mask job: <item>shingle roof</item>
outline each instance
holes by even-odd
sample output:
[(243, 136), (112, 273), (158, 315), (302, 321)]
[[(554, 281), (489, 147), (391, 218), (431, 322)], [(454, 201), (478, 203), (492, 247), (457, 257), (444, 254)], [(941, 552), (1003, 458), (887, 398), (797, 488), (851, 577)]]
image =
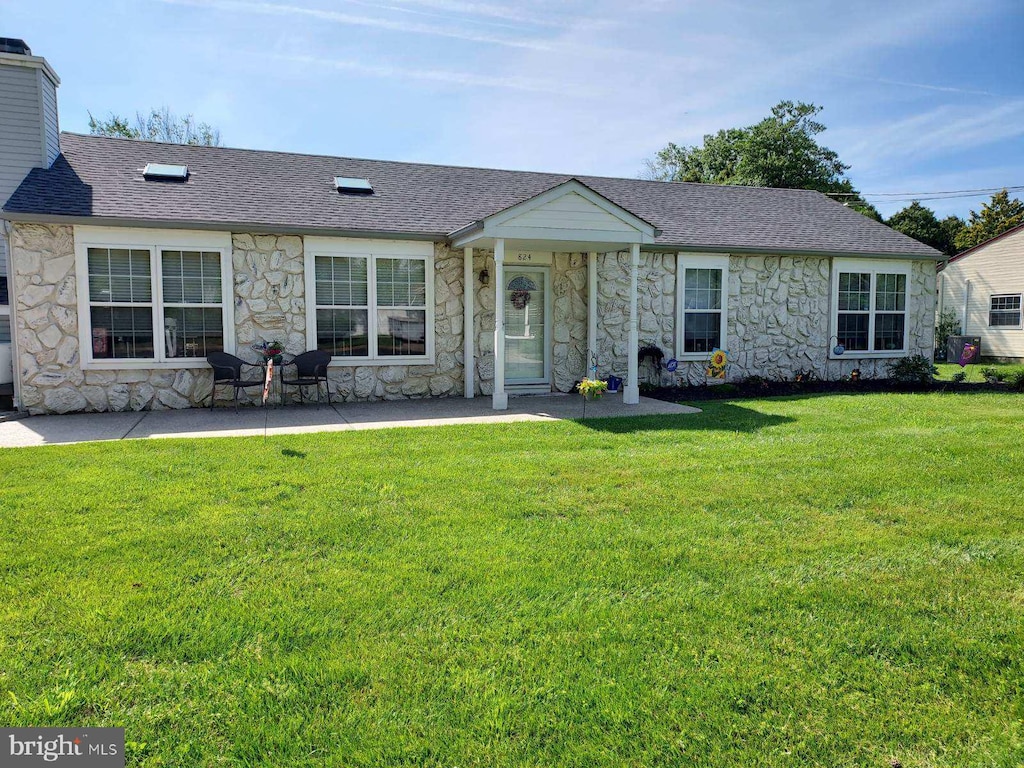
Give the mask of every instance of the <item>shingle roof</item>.
[[(661, 230), (657, 245), (687, 248), (866, 254), (941, 258), (941, 254), (814, 191), (723, 186), (445, 166), (212, 147), (195, 147), (61, 133), (62, 154), (50, 169), (33, 169), (4, 207), (5, 217), (88, 217), (103, 220), (239, 228), (288, 231), (402, 234), (438, 238), (574, 178)], [(141, 170), (150, 162), (188, 165), (190, 178), (184, 183), (144, 181)], [(335, 176), (368, 178), (375, 189), (372, 196), (341, 195), (332, 184)]]

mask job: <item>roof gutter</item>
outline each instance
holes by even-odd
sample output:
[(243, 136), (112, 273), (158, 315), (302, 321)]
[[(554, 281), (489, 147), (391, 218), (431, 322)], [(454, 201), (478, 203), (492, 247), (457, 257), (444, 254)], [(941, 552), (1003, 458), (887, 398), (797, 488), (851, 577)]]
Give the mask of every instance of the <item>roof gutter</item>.
[(342, 237), (444, 242), (448, 237), (443, 233), (427, 233), (384, 231), (286, 225), (237, 222), (145, 219), (89, 216), (66, 216), (47, 214), (30, 214), (0, 210), (0, 220), (23, 223), (148, 228), (194, 230), (252, 234), (280, 234), (301, 235), (312, 234)]
[[(483, 220), (476, 221), (450, 233), (436, 232), (404, 232), (286, 225), (244, 222), (170, 220), (18, 213), (0, 209), (0, 220), (29, 223), (151, 228), (198, 230), (236, 233), (305, 235), (310, 234), (355, 238), (389, 239), (451, 243), (455, 239), (483, 228)], [(741, 255), (781, 255), (838, 258), (866, 258), (943, 261), (947, 257), (936, 250), (933, 255), (889, 252), (833, 251), (827, 250), (739, 246), (726, 244), (714, 245), (696, 245), (684, 243), (643, 244), (642, 250), (652, 252), (727, 253)]]

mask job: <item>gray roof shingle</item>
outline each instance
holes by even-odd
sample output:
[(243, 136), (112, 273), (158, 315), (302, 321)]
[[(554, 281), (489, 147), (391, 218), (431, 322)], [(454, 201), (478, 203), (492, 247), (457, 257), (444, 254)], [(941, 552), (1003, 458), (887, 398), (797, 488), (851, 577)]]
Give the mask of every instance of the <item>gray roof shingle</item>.
[[(439, 238), (574, 177), (662, 231), (656, 244), (681, 248), (888, 255), (941, 258), (939, 253), (814, 191), (723, 186), (432, 165), (214, 147), (196, 147), (62, 133), (62, 154), (50, 169), (33, 169), (4, 207), (5, 217), (66, 217), (168, 224), (312, 232), (374, 233)], [(186, 164), (191, 174), (185, 183), (144, 181), (141, 171), (148, 162)], [(334, 176), (369, 178), (375, 190), (371, 196), (339, 194), (333, 185)]]

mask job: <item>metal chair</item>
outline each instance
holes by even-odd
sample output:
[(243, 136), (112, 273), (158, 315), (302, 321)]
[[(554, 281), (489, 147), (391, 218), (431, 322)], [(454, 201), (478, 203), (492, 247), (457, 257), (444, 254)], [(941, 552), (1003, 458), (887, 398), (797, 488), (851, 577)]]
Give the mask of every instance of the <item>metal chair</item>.
[[(300, 403), (303, 403), (303, 386), (315, 386), (317, 390), (317, 400), (318, 404), (322, 402), (322, 394), (319, 383), (323, 382), (327, 397), (327, 403), (331, 406), (331, 397), (327, 374), (331, 356), (329, 352), (318, 350), (310, 350), (302, 353), (294, 357), (292, 361), (285, 363), (282, 369), (282, 388), (286, 385), (299, 387)], [(287, 378), (285, 373), (290, 366), (295, 366), (296, 370), (293, 378)]]
[(234, 391), (234, 402), (236, 412), (238, 408), (238, 394), (240, 390), (256, 387), (262, 388), (266, 377), (261, 377), (257, 379), (244, 379), (242, 373), (242, 367), (249, 367), (263, 370), (260, 365), (247, 362), (235, 356), (225, 352), (213, 352), (207, 356), (207, 360), (214, 372), (211, 390), (211, 402), (210, 409), (213, 410), (215, 402), (215, 391), (218, 384), (232, 386)]

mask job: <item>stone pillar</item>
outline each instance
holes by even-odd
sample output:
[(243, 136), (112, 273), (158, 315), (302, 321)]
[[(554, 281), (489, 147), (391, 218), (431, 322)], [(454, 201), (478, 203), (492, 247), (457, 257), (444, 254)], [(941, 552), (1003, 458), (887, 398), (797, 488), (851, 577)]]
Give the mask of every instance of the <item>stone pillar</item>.
[(638, 271), (640, 256), (640, 244), (632, 244), (631, 248), (630, 265), (629, 304), (627, 366), (627, 381), (624, 388), (623, 399), (624, 404), (639, 404), (638, 363)]
[(463, 302), (464, 324), (463, 334), (464, 350), (464, 397), (471, 400), (474, 396), (475, 382), (475, 358), (473, 338), (474, 332), (474, 286), (473, 263), (473, 247), (465, 247), (464, 252), (464, 262), (463, 285), (464, 298)]
[(500, 238), (495, 240), (494, 255), (495, 266), (494, 273), (495, 304), (494, 357), (494, 379), (492, 399), (492, 407), (496, 410), (506, 410), (508, 406), (508, 396), (505, 390), (505, 351), (504, 308), (504, 239)]

